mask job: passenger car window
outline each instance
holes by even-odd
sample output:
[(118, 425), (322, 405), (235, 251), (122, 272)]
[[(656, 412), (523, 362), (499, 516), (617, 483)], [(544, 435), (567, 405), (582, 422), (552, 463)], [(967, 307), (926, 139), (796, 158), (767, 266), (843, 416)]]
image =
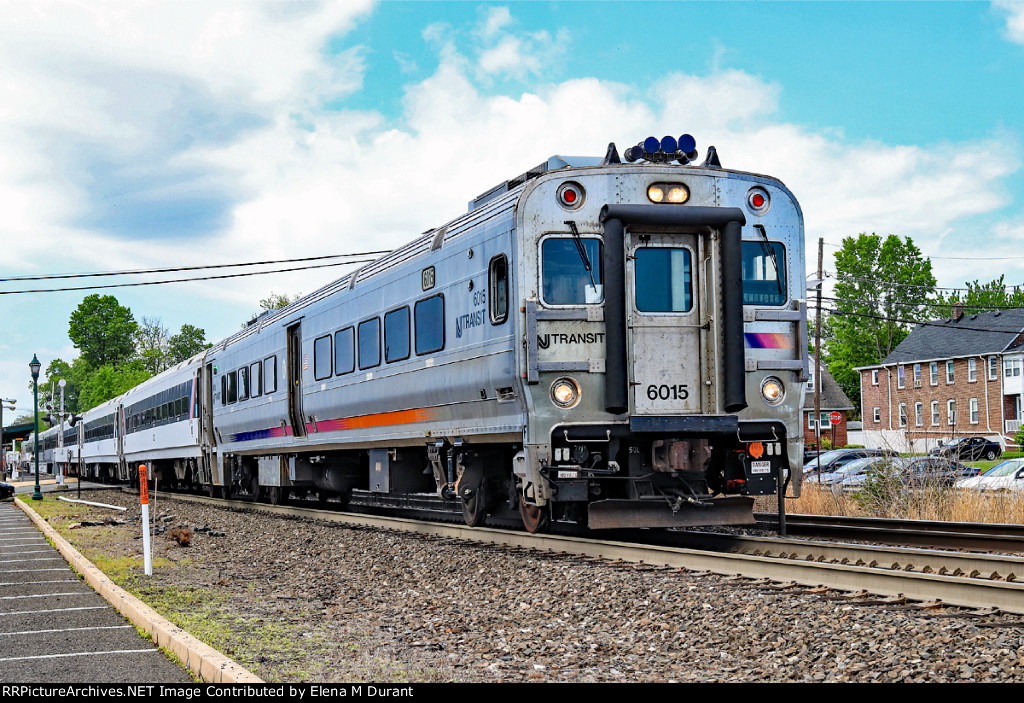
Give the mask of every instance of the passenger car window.
[[(601, 303), (603, 300), (601, 240), (592, 237), (574, 238), (559, 237), (546, 239), (542, 244), (542, 287), (543, 303), (550, 305), (576, 305)], [(585, 251), (590, 272), (586, 267), (578, 245)]]
[(351, 327), (347, 327), (335, 333), (335, 374), (340, 375), (352, 372), (355, 368), (354, 335), (354, 329)]
[(359, 323), (358, 328), (359, 369), (366, 369), (379, 365), (381, 361), (380, 346), (380, 318), (373, 318)]
[(314, 376), (315, 380), (322, 380), (332, 376), (332, 356), (331, 335), (325, 335), (314, 340)]
[(264, 392), (268, 394), (272, 393), (276, 391), (277, 372), (276, 367), (276, 355), (266, 358), (263, 363), (264, 367), (264, 372), (263, 376), (264, 382)]
[(384, 314), (384, 333), (385, 359), (387, 363), (407, 359), (410, 355), (410, 312), (407, 306)]
[(256, 362), (250, 365), (250, 375), (251, 397), (255, 398), (260, 396), (262, 393), (262, 385), (261, 362)]
[(444, 349), (444, 297), (440, 294), (417, 302), (414, 307), (416, 355), (420, 355)]
[(501, 324), (507, 319), (508, 311), (508, 290), (509, 282), (507, 257), (503, 254), (493, 257), (489, 265), (490, 319), (492, 324)]

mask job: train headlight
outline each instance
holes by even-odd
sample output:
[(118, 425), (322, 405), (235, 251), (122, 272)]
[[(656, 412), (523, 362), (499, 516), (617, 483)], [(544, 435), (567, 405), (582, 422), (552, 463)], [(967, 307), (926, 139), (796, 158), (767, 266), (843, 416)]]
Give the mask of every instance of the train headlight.
[(551, 398), (555, 405), (561, 408), (571, 408), (578, 402), (580, 395), (580, 390), (578, 385), (572, 378), (559, 378), (551, 385)]
[(683, 183), (658, 182), (650, 185), (647, 190), (647, 196), (649, 200), (655, 203), (668, 203), (679, 204), (687, 202), (689, 198), (689, 190)]
[(784, 400), (785, 394), (784, 386), (781, 380), (773, 376), (769, 376), (762, 381), (761, 388), (761, 394), (764, 402), (770, 406), (774, 406), (778, 405)]

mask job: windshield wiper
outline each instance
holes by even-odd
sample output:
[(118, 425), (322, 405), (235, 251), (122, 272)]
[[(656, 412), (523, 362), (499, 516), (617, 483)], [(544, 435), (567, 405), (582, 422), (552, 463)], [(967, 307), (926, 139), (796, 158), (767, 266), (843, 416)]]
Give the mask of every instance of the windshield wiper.
[(592, 266), (583, 243), (575, 222), (573, 221), (563, 221), (570, 227), (580, 257), (589, 276), (592, 284), (596, 291), (597, 285), (594, 276)]
[(785, 295), (783, 290), (780, 272), (774, 248), (771, 246), (764, 226), (759, 224), (754, 225), (755, 230), (759, 231), (763, 238), (761, 245), (766, 255), (770, 256), (775, 272), (779, 295)]

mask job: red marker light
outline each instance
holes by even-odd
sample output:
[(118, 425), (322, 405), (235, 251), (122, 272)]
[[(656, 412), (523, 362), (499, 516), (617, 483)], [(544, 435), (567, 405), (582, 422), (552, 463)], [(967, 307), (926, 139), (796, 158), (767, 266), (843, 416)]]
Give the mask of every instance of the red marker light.
[(758, 193), (756, 193), (752, 196), (751, 201), (752, 205), (756, 208), (760, 208), (764, 206), (765, 202), (764, 196)]
[(571, 204), (576, 201), (577, 197), (576, 191), (570, 188), (565, 190), (563, 197), (566, 202)]

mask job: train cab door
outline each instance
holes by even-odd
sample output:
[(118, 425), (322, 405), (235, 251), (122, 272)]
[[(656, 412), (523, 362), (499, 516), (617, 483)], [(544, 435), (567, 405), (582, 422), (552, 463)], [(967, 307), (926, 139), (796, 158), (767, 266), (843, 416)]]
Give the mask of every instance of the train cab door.
[(631, 366), (630, 371), (631, 412), (638, 415), (675, 415), (707, 412), (702, 378), (715, 378), (703, 370), (706, 353), (706, 303), (708, 282), (704, 277), (704, 237), (695, 233), (640, 231), (628, 231), (626, 289), (627, 319)]
[(301, 323), (297, 323), (287, 328), (287, 358), (288, 380), (288, 400), (289, 420), (295, 437), (305, 436), (305, 423), (302, 410), (302, 371), (305, 364), (302, 356), (301, 335)]

